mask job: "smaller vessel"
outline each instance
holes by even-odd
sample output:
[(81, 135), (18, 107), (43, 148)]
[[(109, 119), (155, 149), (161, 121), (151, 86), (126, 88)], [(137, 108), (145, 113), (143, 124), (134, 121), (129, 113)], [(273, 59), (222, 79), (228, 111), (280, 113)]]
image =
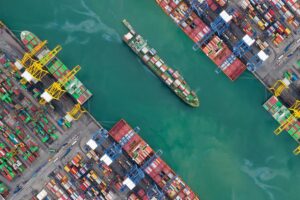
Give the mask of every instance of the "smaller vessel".
[(184, 102), (193, 107), (199, 107), (199, 100), (195, 92), (191, 90), (190, 86), (186, 82), (183, 77), (178, 71), (174, 70), (165, 63), (157, 54), (156, 50), (150, 47), (145, 39), (141, 35), (137, 34), (128, 21), (124, 19), (123, 24), (129, 29), (128, 33), (124, 35), (123, 40), (139, 57), (153, 73), (159, 77), (177, 96), (181, 98)]

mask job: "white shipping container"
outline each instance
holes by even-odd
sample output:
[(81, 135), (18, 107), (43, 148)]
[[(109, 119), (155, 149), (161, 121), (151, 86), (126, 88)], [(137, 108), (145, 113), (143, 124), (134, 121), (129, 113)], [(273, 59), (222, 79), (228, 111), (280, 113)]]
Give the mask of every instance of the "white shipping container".
[(256, 16), (253, 18), (253, 20), (256, 24), (257, 23), (261, 20)]
[(165, 82), (167, 85), (171, 85), (171, 83), (167, 80)]
[(178, 87), (180, 85), (180, 81), (177, 79), (172, 83), (176, 86), (174, 87)]
[(242, 1), (240, 4), (243, 10), (244, 9), (245, 10), (248, 6), (247, 2), (246, 1)]

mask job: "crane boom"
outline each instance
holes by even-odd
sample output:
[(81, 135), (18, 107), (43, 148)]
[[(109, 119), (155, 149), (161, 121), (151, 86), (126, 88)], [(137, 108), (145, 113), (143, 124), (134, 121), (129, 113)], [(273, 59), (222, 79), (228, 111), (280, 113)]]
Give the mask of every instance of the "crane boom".
[(79, 119), (82, 115), (83, 113), (87, 112), (80, 104), (76, 104), (71, 110), (72, 111), (67, 112), (67, 114), (65, 118), (67, 119), (67, 121), (71, 122), (72, 120), (76, 120), (75, 121)]
[(78, 65), (76, 66), (70, 71), (60, 80), (59, 81), (61, 85), (66, 86), (64, 85), (68, 82), (80, 71), (81, 67)]
[(281, 80), (279, 80), (270, 88), (269, 88), (271, 92), (273, 92), (276, 97), (280, 96), (283, 91), (284, 90), (288, 88), (288, 85)]
[(282, 122), (278, 128), (273, 132), (277, 135), (278, 135), (284, 130), (288, 127), (293, 123), (294, 123), (296, 119), (295, 118), (293, 115), (290, 115), (286, 120)]
[(299, 100), (295, 100), (297, 101), (288, 109), (293, 112), (293, 114), (296, 118), (300, 118), (300, 101)]
[(15, 63), (16, 67), (20, 70), (21, 69), (28, 66), (31, 66), (34, 61), (36, 61), (33, 57), (47, 44), (47, 40), (41, 42), (36, 46), (29, 52), (25, 52), (22, 59), (20, 60), (17, 59)]
[[(22, 84), (26, 84), (27, 82), (36, 81), (41, 81), (44, 76), (48, 73), (48, 71), (43, 69), (43, 65), (44, 66), (50, 62), (59, 52), (63, 48), (59, 45), (45, 55), (39, 60), (34, 60), (30, 57), (33, 61), (30, 64), (26, 69), (24, 73), (21, 75), (23, 78), (21, 81)], [(39, 43), (40, 47), (39, 48), (46, 44), (46, 41)], [(33, 51), (37, 53), (37, 49)], [(26, 55), (27, 57), (29, 56), (27, 55)]]
[(67, 82), (69, 82), (76, 74), (81, 68), (78, 64), (76, 67), (75, 67), (70, 71), (60, 80), (56, 82), (49, 86), (41, 96), (42, 97), (39, 102), (39, 103), (43, 105), (50, 102), (52, 99), (59, 100), (61, 97), (66, 91), (64, 88)]
[(40, 59), (40, 63), (44, 66), (52, 60), (62, 49), (63, 48), (59, 45), (57, 45), (54, 49), (47, 53), (45, 56)]

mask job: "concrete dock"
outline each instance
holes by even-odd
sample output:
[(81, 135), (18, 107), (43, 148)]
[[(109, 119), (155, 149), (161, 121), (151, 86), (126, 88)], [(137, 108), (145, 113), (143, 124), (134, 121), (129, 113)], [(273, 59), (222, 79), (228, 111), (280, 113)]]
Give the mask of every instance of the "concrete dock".
[[(13, 90), (20, 90), (22, 94), (26, 97), (31, 104), (36, 106), (41, 114), (45, 115), (51, 124), (51, 125), (56, 127), (56, 129), (59, 133), (58, 139), (51, 144), (42, 143), (30, 129), (27, 124), (22, 124), (20, 125), (26, 129), (26, 134), (29, 134), (39, 146), (39, 157), (25, 169), (25, 172), (21, 174), (11, 182), (7, 181), (4, 177), (0, 176), (0, 180), (6, 184), (9, 188), (11, 194), (6, 198), (17, 200), (30, 199), (45, 187), (46, 182), (50, 180), (52, 172), (61, 169), (78, 153), (85, 155), (87, 151), (85, 149), (86, 143), (97, 130), (103, 129), (103, 128), (90, 113), (86, 112), (78, 121), (73, 121), (71, 128), (63, 128), (57, 125), (57, 121), (65, 115), (67, 111), (71, 109), (75, 105), (75, 101), (68, 95), (64, 95), (62, 99), (58, 102), (52, 102), (52, 105), (49, 104), (45, 106), (40, 105), (37, 100), (29, 91), (21, 87), (18, 81), (15, 77), (15, 72), (9, 67), (0, 64), (1, 71), (8, 77), (10, 77), (14, 86)], [(0, 51), (8, 59), (12, 61), (17, 59), (21, 59), (25, 51), (21, 43), (7, 27), (3, 23), (0, 29)], [(115, 181), (119, 176), (122, 177), (133, 164), (127, 156), (122, 155), (118, 162), (111, 166), (112, 172), (110, 178), (104, 177), (95, 164), (93, 168), (94, 170), (99, 172), (100, 176), (108, 182)], [(130, 191), (124, 192), (120, 192), (113, 189), (114, 199), (125, 199)], [(52, 77), (48, 76), (43, 79), (42, 84), (39, 84), (38, 88), (45, 88), (54, 81)], [(146, 190), (151, 181), (148, 177), (138, 187)], [(98, 151), (103, 153), (104, 149), (112, 144), (113, 140), (107, 140)], [(9, 112), (13, 113), (15, 112), (12, 108)], [(53, 149), (55, 153), (49, 151), (49, 149)]]

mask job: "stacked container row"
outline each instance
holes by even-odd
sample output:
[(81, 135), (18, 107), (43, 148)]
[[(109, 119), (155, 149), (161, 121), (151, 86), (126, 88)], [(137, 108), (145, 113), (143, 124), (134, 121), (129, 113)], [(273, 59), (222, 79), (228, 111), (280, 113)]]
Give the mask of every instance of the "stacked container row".
[(292, 122), (287, 126), (285, 130), (289, 133), (291, 137), (293, 137), (299, 144), (300, 140), (300, 123), (295, 117), (291, 116), (291, 114), (288, 108), (287, 108), (279, 101), (277, 97), (273, 96), (263, 104), (263, 106), (272, 116), (277, 122), (281, 124), (285, 122), (289, 117), (292, 117)]
[[(295, 17), (293, 13), (289, 10), (287, 5), (281, 0), (270, 0), (270, 1), (277, 9), (279, 13), (284, 19), (287, 23), (291, 25), (296, 29), (299, 27), (299, 23), (297, 19)], [(297, 12), (295, 13), (300, 12), (299, 10), (294, 10)], [(292, 6), (291, 6), (292, 9), (296, 7)], [(297, 7), (297, 4), (296, 5)]]
[[(175, 173), (160, 157), (157, 157), (145, 166), (144, 170), (155, 182), (163, 191), (169, 198), (174, 199), (199, 199), (191, 190)], [(113, 127), (109, 132), (109, 135), (117, 142), (124, 141), (124, 137), (130, 140), (125, 144), (123, 148), (127, 153), (139, 166), (143, 166), (154, 154), (154, 152), (152, 148), (135, 132), (125, 120), (121, 120), (117, 123)]]

